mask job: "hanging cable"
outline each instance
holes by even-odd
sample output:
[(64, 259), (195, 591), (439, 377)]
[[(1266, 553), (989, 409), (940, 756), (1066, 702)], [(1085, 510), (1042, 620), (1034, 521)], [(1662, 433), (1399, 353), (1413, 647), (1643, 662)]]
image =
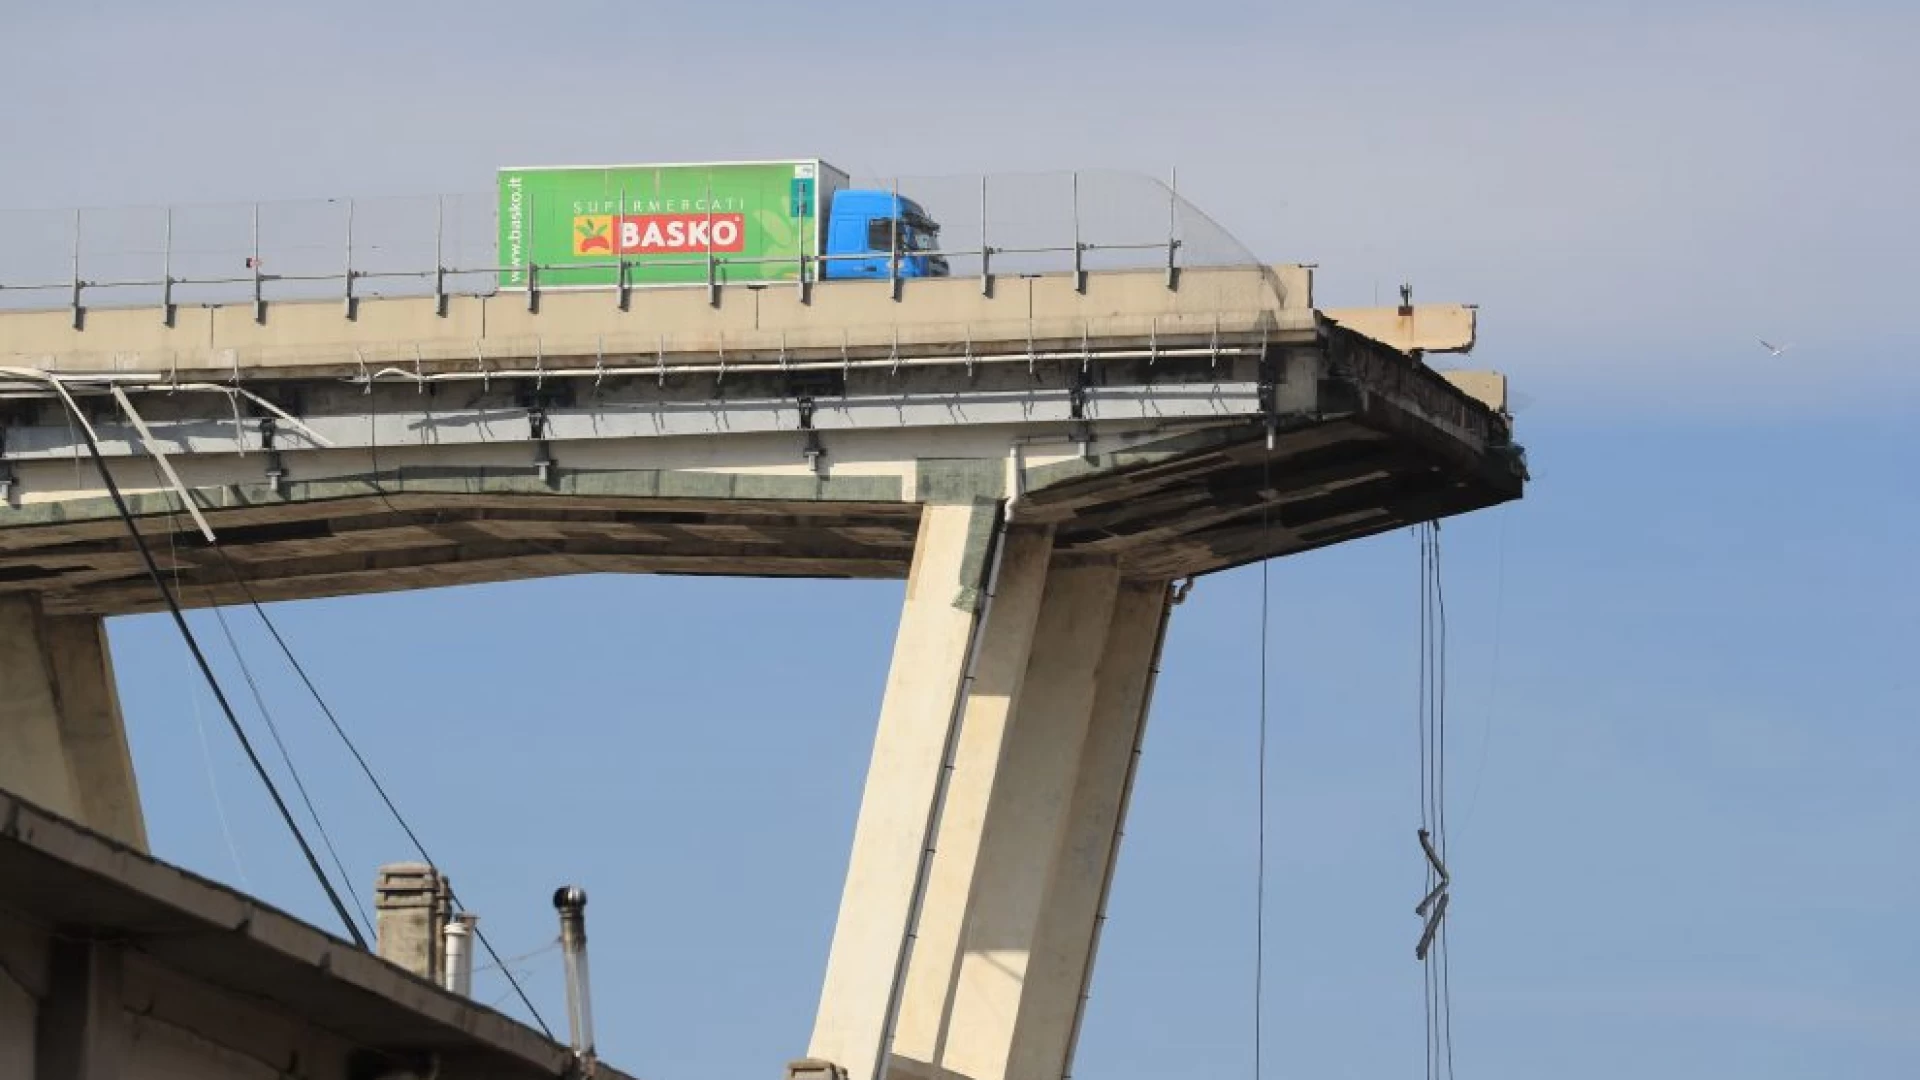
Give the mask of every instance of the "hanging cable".
[[(216, 544), (213, 548), (226, 566), (230, 579), (238, 586), (289, 662), (398, 825), (406, 835), (423, 862), (437, 866), (376, 775), (350, 738), (260, 603), (223, 550)], [(377, 429), (377, 404), (370, 398), (368, 405), (368, 441), (371, 475), (369, 483), (379, 501), (393, 516), (404, 517), (411, 516), (393, 503), (382, 480)], [(472, 931), (495, 965), (499, 968), (538, 1027), (551, 1039), (555, 1036), (509, 967), (504, 963), (487, 935), (476, 924)], [(549, 555), (562, 555), (562, 551), (527, 537), (526, 544)], [(457, 910), (466, 910), (449, 884), (449, 897)], [(373, 384), (369, 381), (366, 392), (372, 396)], [(431, 518), (436, 521), (441, 517), (436, 511)]]
[[(1266, 865), (1268, 702), (1269, 635), (1270, 629), (1270, 558), (1261, 558), (1259, 695), (1256, 777), (1256, 806), (1257, 822), (1253, 1060), (1253, 1080), (1263, 1080), (1263, 1010)], [(1263, 456), (1261, 527), (1263, 538), (1270, 528), (1271, 449)]]
[(476, 966), (472, 972), (477, 975), (489, 971), (520, 964), (560, 948), (563, 944), (558, 936), (539, 947), (517, 955), (508, 957), (498, 965), (492, 963)]
[[(1441, 532), (1439, 522), (1431, 523), (1432, 575), (1437, 625), (1437, 649), (1434, 667), (1437, 685), (1435, 708), (1437, 719), (1436, 753), (1437, 787), (1436, 815), (1439, 826), (1438, 844), (1442, 878), (1447, 879), (1449, 831), (1448, 827), (1446, 790), (1448, 673), (1447, 654), (1448, 625), (1441, 559)], [(1453, 1080), (1454, 1074), (1451, 1017), (1450, 964), (1447, 936), (1448, 930), (1443, 911), (1439, 926), (1439, 1023), (1446, 1080)]]
[(1418, 838), (1425, 862), (1427, 891), (1414, 911), (1424, 922), (1414, 956), (1422, 962), (1426, 1069), (1427, 1080), (1453, 1080), (1450, 986), (1445, 920), (1450, 902), (1450, 875), (1447, 868), (1446, 789), (1446, 615), (1437, 521), (1415, 526), (1420, 565), (1419, 689), (1417, 705), (1420, 776), (1421, 821)]
[[(1420, 841), (1423, 853), (1431, 851), (1432, 807), (1431, 724), (1430, 706), (1432, 617), (1427, 532), (1424, 523), (1414, 529), (1419, 549), (1419, 676), (1417, 705), (1420, 776)], [(1416, 911), (1425, 921), (1415, 957), (1422, 962), (1425, 1079), (1435, 1080), (1435, 1043), (1433, 964), (1427, 959), (1438, 918), (1432, 912), (1441, 892), (1432, 863), (1435, 856), (1427, 854), (1426, 879), (1428, 891)]]
[[(223, 548), (216, 541), (211, 548), (220, 559), (231, 581), (238, 587), (334, 730), (422, 860), (432, 866), (438, 866), (427, 851), (423, 843), (399, 810), (364, 756), (353, 742), (260, 602)], [(486, 934), (476, 924), (472, 931), (493, 962), (502, 972), (536, 1024), (550, 1039), (554, 1037), (552, 1031), (514, 974), (502, 961), (500, 955)], [(376, 414), (371, 405), (368, 413), (370, 456), (373, 474), (371, 483), (377, 497), (390, 513), (403, 517), (405, 512), (393, 504), (381, 482), (379, 470), (378, 442), (375, 436)], [(449, 899), (457, 911), (467, 911), (452, 886), (447, 884)], [(277, 730), (269, 719), (269, 729), (273, 732), (276, 743), (280, 742)], [(242, 670), (251, 686), (253, 681), (242, 660)], [(343, 877), (347, 877), (336, 854), (334, 860)], [(305, 790), (295, 773), (295, 781), (305, 798)], [(260, 702), (262, 714), (266, 715), (264, 703)], [(308, 810), (313, 813), (312, 803), (308, 800)], [(223, 617), (221, 623), (224, 632), (227, 628)], [(291, 760), (287, 759), (290, 773), (292, 769)], [(326, 844), (332, 855), (330, 839)], [(326, 834), (322, 828), (322, 838), (326, 841)], [(64, 388), (58, 388), (65, 398)], [(229, 632), (229, 645), (233, 641)], [(281, 743), (284, 758), (285, 749)]]
[(255, 678), (240, 649), (221, 608), (214, 605), (213, 610), (219, 627), (249, 690), (261, 717), (292, 781), (348, 894), (354, 897), (354, 906), (368, 935), (375, 935), (373, 921), (358, 894), (352, 888), (352, 877), (345, 868), (303, 781)]
[[(431, 866), (438, 866), (401, 812), (365, 757), (350, 737), (306, 670), (231, 559), (220, 545), (215, 544), (212, 549), (221, 560), (230, 580), (239, 589), (368, 781), (423, 861)], [(492, 961), (492, 965), (499, 968), (535, 1022), (550, 1039), (553, 1033), (521, 985), (484, 932), (476, 924), (472, 931)], [(449, 898), (457, 911), (467, 911), (449, 882), (447, 886)]]
[(90, 424), (64, 385), (51, 376), (35, 373), (57, 392), (73, 416), (97, 472), (133, 540), (149, 576), (154, 583), (230, 727), (293, 836), (314, 875), (356, 946), (366, 950), (367, 942), (327, 875), (245, 732), (188, 623), (174, 593), (161, 572), (154, 557), (106, 463)]
[[(202, 760), (221, 833), (238, 877), (243, 887), (252, 890), (235, 842), (218, 784), (198, 694), (188, 685), (187, 690), (202, 756)], [(172, 567), (174, 588), (177, 596), (182, 588), (177, 541), (178, 531), (177, 514), (169, 507), (168, 514), (169, 561)], [(154, 470), (157, 480), (160, 476), (157, 464)]]
[[(70, 424), (82, 435), (90, 458), (132, 539), (147, 570), (221, 710), (334, 909), (356, 945), (367, 950), (367, 942), (326, 874), (242, 727), (186, 619), (173, 590), (169, 588), (106, 462), (88, 420), (62, 382), (47, 373), (21, 368), (5, 368), (4, 373), (44, 383), (60, 397), (66, 407)], [(223, 549), (216, 543), (212, 547), (269, 631), (424, 862), (436, 865), (329, 707)], [(553, 1032), (485, 934), (475, 927), (474, 933), (512, 987), (538, 1027), (551, 1041)], [(457, 910), (466, 910), (449, 884), (449, 898)], [(378, 491), (383, 502), (396, 513), (383, 491)]]

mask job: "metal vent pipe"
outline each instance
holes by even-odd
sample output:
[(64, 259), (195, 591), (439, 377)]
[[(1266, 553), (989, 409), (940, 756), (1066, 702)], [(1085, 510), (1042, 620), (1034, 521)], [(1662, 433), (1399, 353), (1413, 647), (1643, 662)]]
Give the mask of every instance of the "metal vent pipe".
[(553, 902), (559, 915), (564, 961), (571, 1047), (582, 1059), (592, 1059), (594, 1052), (584, 911), (587, 902), (585, 891), (576, 886), (563, 886), (555, 891)]
[(472, 947), (473, 927), (478, 917), (470, 914), (459, 914), (443, 926), (444, 989), (468, 998), (472, 996), (473, 960)]

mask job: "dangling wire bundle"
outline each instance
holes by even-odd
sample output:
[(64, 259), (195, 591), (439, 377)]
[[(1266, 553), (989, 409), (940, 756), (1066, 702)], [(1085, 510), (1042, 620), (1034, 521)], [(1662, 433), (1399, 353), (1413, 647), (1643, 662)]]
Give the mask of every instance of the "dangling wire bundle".
[[(0, 374), (44, 385), (61, 398), (70, 427), (77, 427), (99, 477), (195, 663), (240, 746), (354, 944), (364, 950), (370, 946), (342, 896), (324, 869), (245, 731), (185, 617), (176, 586), (171, 588), (113, 475), (84, 411), (58, 376), (30, 369), (0, 366)], [(314, 699), (424, 861), (437, 866), (330, 709), (240, 573), (203, 523), (203, 530), (233, 580), (275, 640)], [(542, 1032), (551, 1038), (552, 1032), (514, 974), (485, 935), (476, 928), (474, 933)], [(265, 718), (269, 714), (222, 615), (220, 622)], [(183, 506), (193, 508), (193, 493), (182, 484), (177, 487)], [(317, 826), (320, 818), (302, 784), (298, 785)], [(329, 839), (326, 844), (342, 877), (347, 876)], [(115, 394), (131, 419), (135, 416), (122, 393)], [(150, 441), (146, 440), (157, 469), (162, 464)], [(465, 910), (449, 886), (449, 896), (457, 909)], [(282, 752), (290, 772), (294, 766), (282, 743)], [(169, 528), (170, 545), (176, 530)]]
[(1421, 823), (1417, 836), (1425, 864), (1427, 891), (1414, 910), (1424, 923), (1414, 954), (1423, 966), (1427, 1080), (1453, 1080), (1453, 1063), (1449, 977), (1445, 918), (1449, 907), (1451, 878), (1447, 869), (1446, 785), (1446, 613), (1441, 571), (1440, 530), (1436, 521), (1414, 527), (1420, 554), (1420, 639), (1418, 725), (1420, 769)]
[(232, 733), (266, 791), (324, 893), (354, 944), (365, 951), (369, 944), (337, 888), (329, 877), (254, 747), (184, 615), (178, 599), (159, 568), (154, 555), (107, 464), (90, 423), (65, 386), (55, 377), (44, 372), (7, 368), (4, 373), (45, 384), (59, 396), (72, 420), (76, 423), (99, 478), (129, 534), (149, 578), (154, 585)]

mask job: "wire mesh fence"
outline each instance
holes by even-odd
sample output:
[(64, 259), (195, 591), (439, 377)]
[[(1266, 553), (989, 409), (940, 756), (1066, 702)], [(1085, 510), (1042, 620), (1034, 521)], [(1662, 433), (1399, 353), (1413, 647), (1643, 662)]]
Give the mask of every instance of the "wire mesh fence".
[[(500, 197), (490, 192), (427, 196), (0, 212), (0, 310), (83, 309), (214, 305), (411, 296), (488, 296), (500, 291), (510, 270), (500, 250)], [(1169, 269), (1255, 265), (1253, 253), (1164, 181), (1138, 174), (1100, 171), (931, 177), (854, 178), (853, 187), (895, 192), (920, 204), (940, 226), (934, 244), (952, 276), (991, 276), (1160, 268)], [(710, 281), (755, 282), (764, 275), (754, 260), (710, 253)], [(819, 278), (818, 256), (802, 256), (807, 277)]]

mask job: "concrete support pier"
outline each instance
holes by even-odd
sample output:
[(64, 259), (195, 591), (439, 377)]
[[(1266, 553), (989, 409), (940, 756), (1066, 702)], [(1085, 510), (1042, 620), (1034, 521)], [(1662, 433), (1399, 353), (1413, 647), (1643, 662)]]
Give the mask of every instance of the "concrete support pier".
[[(873, 1080), (877, 1069), (899, 1078), (1058, 1077), (1071, 1055), (1169, 605), (1167, 582), (1127, 579), (1113, 560), (1059, 552), (1051, 527), (1001, 523), (991, 507), (928, 507), (914, 563), (810, 1055), (838, 1066), (853, 1080)], [(978, 528), (992, 522), (992, 560), (963, 555), (984, 549)], [(914, 684), (932, 692), (909, 708), (903, 691)]]
[(920, 888), (921, 865), (975, 639), (976, 614), (983, 605), (1000, 506), (991, 502), (928, 505), (923, 509), (879, 722), (809, 1055), (864, 1078), (872, 1075), (896, 997), (894, 989)]
[(147, 851), (146, 833), (101, 616), (48, 615), (34, 595), (0, 596), (0, 787), (141, 852)]

